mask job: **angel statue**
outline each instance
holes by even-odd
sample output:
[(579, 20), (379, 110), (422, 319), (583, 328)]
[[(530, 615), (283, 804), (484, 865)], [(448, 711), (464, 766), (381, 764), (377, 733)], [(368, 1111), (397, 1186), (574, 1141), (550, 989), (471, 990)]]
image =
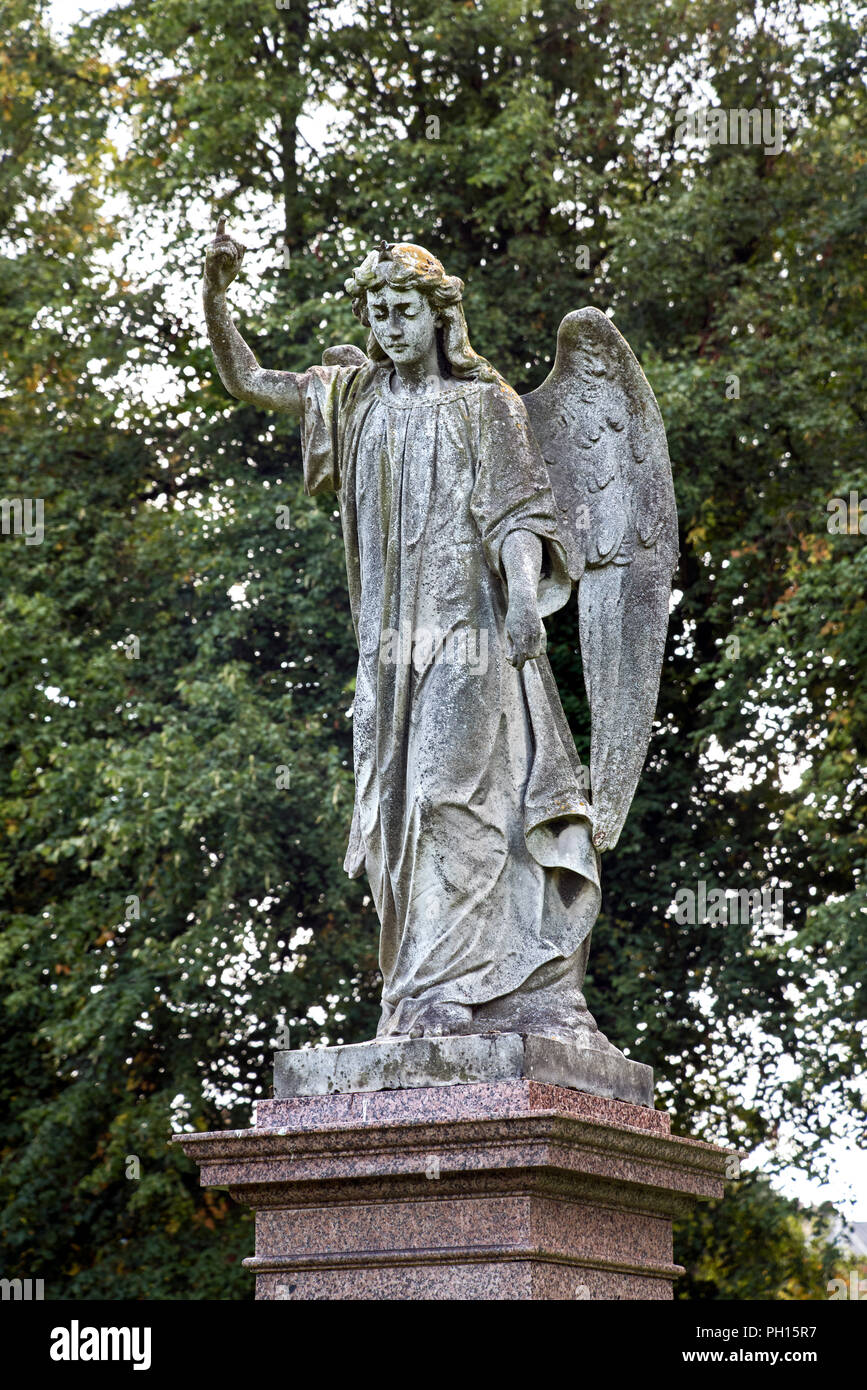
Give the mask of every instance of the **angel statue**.
[[(351, 878), (366, 872), (381, 925), (382, 1010), (376, 1039), (461, 1034), (531, 1033), (616, 1052), (595, 1024), (582, 992), (591, 932), (600, 907), (600, 849), (616, 845), (645, 759), (658, 690), (678, 538), (666, 436), (654, 395), (624, 338), (604, 314), (590, 307), (566, 315), (559, 330), (555, 363), (545, 383), (522, 399), (470, 344), (462, 303), (463, 285), (422, 245), (381, 243), (345, 281), (355, 315), (369, 330), (366, 353), (352, 346), (329, 348), (319, 364), (300, 374), (262, 369), (232, 321), (225, 296), (244, 254), (221, 220), (206, 259), (203, 302), (217, 370), (229, 393), (300, 420), (306, 491), (337, 495), (345, 546), (350, 605), (359, 654), (353, 716), (355, 801), (345, 867)], [(589, 779), (578, 757), (545, 651), (544, 618), (567, 603), (574, 585), (591, 728)]]

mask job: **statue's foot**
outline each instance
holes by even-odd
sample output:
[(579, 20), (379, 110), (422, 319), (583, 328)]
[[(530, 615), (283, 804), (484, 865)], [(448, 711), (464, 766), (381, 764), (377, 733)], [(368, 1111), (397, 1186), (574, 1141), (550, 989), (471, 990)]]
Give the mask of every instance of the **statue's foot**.
[(483, 1034), (510, 1032), (547, 1037), (587, 1049), (622, 1054), (599, 1029), (587, 1005), (582, 991), (576, 981), (577, 971), (556, 964), (541, 969), (522, 988), (474, 1008), (474, 1031)]
[(422, 1007), (416, 1015), (409, 1030), (409, 1036), (413, 1038), (424, 1036), (445, 1036), (459, 1034), (468, 1034), (474, 1032), (473, 1019), (473, 1011), (471, 1007), (455, 1003), (439, 1002)]
[(507, 1017), (499, 1018), (489, 1015), (475, 1014), (472, 1031), (479, 1034), (515, 1033), (545, 1037), (580, 1046), (585, 1049), (619, 1053), (617, 1049), (599, 1029), (589, 1011), (566, 1013), (560, 1011), (552, 1015), (542, 1014), (536, 1010), (529, 1010), (526, 1014), (513, 1009)]
[(587, 1021), (580, 1019), (569, 1019), (543, 1020), (526, 1030), (535, 1034), (571, 1044), (576, 1044), (583, 1049), (601, 1051), (623, 1055), (598, 1028), (592, 1017), (588, 1012)]
[(534, 1032), (566, 1042), (578, 1043), (581, 1047), (604, 1051), (619, 1051), (600, 1030), (593, 1016), (583, 1000), (583, 995), (579, 995), (578, 1001), (566, 1008), (561, 1007), (548, 1013), (531, 1009)]

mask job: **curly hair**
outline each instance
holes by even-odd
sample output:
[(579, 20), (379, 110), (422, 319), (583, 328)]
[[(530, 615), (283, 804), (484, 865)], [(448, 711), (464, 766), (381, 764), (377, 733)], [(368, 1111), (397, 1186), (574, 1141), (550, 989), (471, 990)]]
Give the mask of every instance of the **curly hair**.
[[(345, 282), (345, 289), (352, 298), (352, 312), (367, 328), (371, 328), (367, 305), (367, 293), (387, 286), (396, 290), (414, 289), (426, 297), (436, 317), (438, 350), (454, 377), (465, 379), (493, 380), (498, 376), (489, 363), (472, 349), (462, 306), (463, 280), (447, 275), (441, 262), (423, 247), (409, 243), (382, 244), (379, 248), (370, 252), (361, 264)], [(370, 360), (381, 363), (390, 360), (371, 330), (368, 338), (367, 353)]]

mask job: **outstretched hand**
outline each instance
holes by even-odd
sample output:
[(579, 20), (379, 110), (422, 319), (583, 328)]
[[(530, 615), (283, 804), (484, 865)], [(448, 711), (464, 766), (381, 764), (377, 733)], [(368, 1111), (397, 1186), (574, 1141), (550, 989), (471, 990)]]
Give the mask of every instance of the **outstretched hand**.
[(224, 293), (238, 273), (247, 247), (225, 233), (225, 217), (221, 216), (218, 221), (215, 239), (206, 251), (205, 278), (209, 287)]

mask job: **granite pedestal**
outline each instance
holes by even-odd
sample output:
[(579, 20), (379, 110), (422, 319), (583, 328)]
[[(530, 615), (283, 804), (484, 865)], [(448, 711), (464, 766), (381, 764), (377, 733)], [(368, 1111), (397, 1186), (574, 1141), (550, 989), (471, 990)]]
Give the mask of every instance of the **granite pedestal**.
[[(359, 1081), (358, 1066), (386, 1066), (389, 1057), (344, 1059), (319, 1056), (310, 1066), (320, 1092), (259, 1101), (254, 1129), (177, 1135), (175, 1141), (200, 1165), (202, 1185), (223, 1187), (256, 1213), (256, 1254), (245, 1262), (256, 1278), (257, 1298), (269, 1300), (419, 1300), (670, 1299), (678, 1268), (672, 1261), (672, 1220), (688, 1212), (696, 1200), (722, 1196), (727, 1153), (708, 1144), (671, 1136), (668, 1116), (646, 1104), (635, 1104), (517, 1073), (533, 1068), (533, 1047), (464, 1050), (466, 1077), (424, 1086), (425, 1069), (444, 1060), (417, 1047), (407, 1055), (404, 1087), (323, 1092), (322, 1075)], [(277, 1058), (277, 1089), (300, 1085), (296, 1063)], [(485, 1069), (507, 1073), (479, 1078), (472, 1070)]]

